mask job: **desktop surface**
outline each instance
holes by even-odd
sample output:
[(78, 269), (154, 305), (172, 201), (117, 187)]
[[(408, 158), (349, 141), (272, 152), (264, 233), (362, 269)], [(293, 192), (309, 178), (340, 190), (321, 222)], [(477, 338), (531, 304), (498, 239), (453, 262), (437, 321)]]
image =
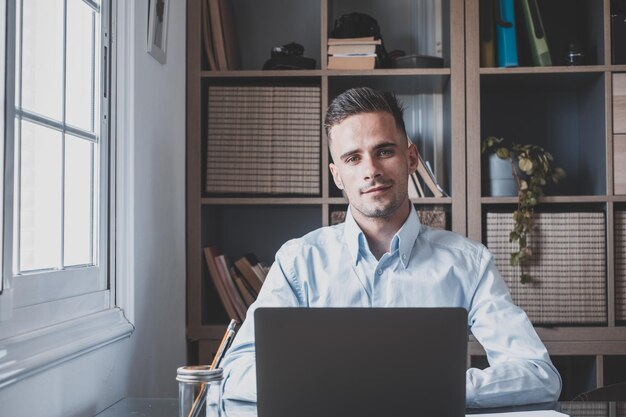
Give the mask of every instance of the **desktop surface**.
[[(626, 402), (604, 402), (562, 401), (564, 402), (497, 408), (499, 409), (476, 409), (468, 410), (467, 415), (536, 410), (555, 410), (569, 415), (573, 417), (607, 416), (626, 416)], [(178, 417), (178, 398), (124, 398), (97, 415), (97, 417)], [(225, 406), (226, 414), (210, 414), (206, 417), (256, 417), (256, 406), (245, 403), (227, 402)]]

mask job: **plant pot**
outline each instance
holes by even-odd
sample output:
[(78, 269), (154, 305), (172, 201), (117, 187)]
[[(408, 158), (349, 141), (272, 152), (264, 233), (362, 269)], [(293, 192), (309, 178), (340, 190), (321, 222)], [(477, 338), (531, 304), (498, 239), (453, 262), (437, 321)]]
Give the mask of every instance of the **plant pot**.
[(517, 185), (512, 172), (512, 166), (509, 160), (500, 159), (496, 154), (490, 154), (488, 162), (488, 177), (489, 181), (488, 188), (490, 196), (516, 196), (518, 193)]

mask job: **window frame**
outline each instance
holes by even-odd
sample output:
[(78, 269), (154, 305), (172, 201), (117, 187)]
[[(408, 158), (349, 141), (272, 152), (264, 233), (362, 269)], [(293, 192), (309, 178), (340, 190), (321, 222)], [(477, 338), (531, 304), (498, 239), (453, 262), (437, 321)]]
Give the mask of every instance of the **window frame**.
[[(118, 62), (115, 56), (119, 47), (125, 58), (130, 58), (135, 48), (124, 44), (133, 41), (134, 9), (132, 2), (119, 2), (115, 0), (101, 0), (100, 8), (103, 18), (101, 45), (101, 68), (106, 68), (101, 77), (101, 122), (100, 137), (102, 150), (99, 165), (101, 169), (99, 202), (107, 207), (107, 215), (99, 215), (99, 272), (97, 267), (69, 268), (64, 270), (22, 274), (18, 277), (13, 276), (13, 221), (4, 221), (3, 250), (4, 259), (3, 276), (4, 287), (0, 295), (0, 347), (5, 365), (0, 370), (0, 388), (75, 357), (127, 337), (133, 332), (134, 326), (126, 317), (132, 317), (133, 303), (132, 254), (125, 251), (134, 247), (132, 240), (132, 188), (124, 184), (118, 199), (116, 184), (122, 168), (126, 175), (132, 174), (132, 160), (129, 156), (133, 145), (123, 140), (130, 136), (130, 122), (119, 127), (112, 107), (132, 108), (132, 90), (120, 89), (121, 96), (117, 97), (116, 83), (132, 84), (132, 62)], [(5, 219), (13, 219), (14, 187), (4, 187), (5, 197), (4, 201)], [(7, 50), (7, 71), (12, 71), (13, 79), (7, 73), (7, 80), (15, 82), (15, 50), (12, 56)], [(12, 158), (6, 158), (8, 162), (5, 167), (5, 184), (13, 183), (6, 175), (13, 173)], [(15, 16), (16, 2), (21, 0), (6, 0), (10, 11)], [(5, 149), (6, 155), (15, 155), (11, 146), (15, 140), (9, 140)], [(8, 121), (15, 121), (15, 114), (9, 105), (6, 112)], [(121, 225), (131, 227), (122, 231), (116, 243), (116, 232)], [(7, 91), (7, 103), (15, 103), (15, 96)], [(44, 288), (52, 286), (59, 287), (50, 293)], [(116, 146), (117, 137), (123, 137), (120, 147)], [(7, 46), (16, 44), (7, 36)], [(117, 276), (122, 276), (121, 285), (116, 285)], [(122, 38), (118, 39), (118, 24)], [(84, 274), (92, 276), (84, 281)], [(92, 6), (94, 2), (82, 0)], [(16, 22), (14, 17), (6, 22)], [(11, 31), (15, 37), (15, 25)], [(118, 261), (117, 254), (123, 254)]]

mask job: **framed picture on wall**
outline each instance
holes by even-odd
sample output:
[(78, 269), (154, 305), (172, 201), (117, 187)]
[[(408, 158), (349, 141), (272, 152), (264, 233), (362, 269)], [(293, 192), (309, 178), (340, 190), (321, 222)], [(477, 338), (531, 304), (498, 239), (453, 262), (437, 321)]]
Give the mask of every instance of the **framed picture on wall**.
[(162, 64), (166, 63), (167, 26), (167, 25), (170, 0), (149, 0), (148, 31), (147, 48), (147, 52)]

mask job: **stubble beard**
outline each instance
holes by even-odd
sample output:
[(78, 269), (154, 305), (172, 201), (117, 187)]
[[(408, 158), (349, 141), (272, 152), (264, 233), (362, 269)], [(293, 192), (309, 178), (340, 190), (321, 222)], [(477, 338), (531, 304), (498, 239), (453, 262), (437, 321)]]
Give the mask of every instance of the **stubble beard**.
[[(393, 197), (385, 207), (371, 207), (366, 203), (349, 201), (352, 207), (364, 216), (368, 218), (377, 219), (386, 219), (392, 217), (395, 212), (401, 207), (405, 199), (403, 195), (395, 190)], [(378, 184), (381, 185), (395, 185), (392, 183)], [(372, 185), (364, 188), (370, 188)]]

